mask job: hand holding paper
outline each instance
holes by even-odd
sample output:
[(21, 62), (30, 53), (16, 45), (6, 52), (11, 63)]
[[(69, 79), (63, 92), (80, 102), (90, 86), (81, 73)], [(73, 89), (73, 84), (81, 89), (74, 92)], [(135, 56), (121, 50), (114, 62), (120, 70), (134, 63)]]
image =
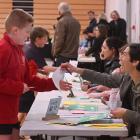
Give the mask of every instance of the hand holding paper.
[(63, 81), (65, 72), (60, 68), (56, 68), (58, 69), (53, 73), (52, 78), (53, 81), (56, 87), (60, 90), (69, 90), (73, 87), (72, 86), (70, 83)]
[(77, 68), (68, 63), (65, 63), (61, 64), (61, 69), (66, 71), (70, 73), (75, 72), (76, 72), (76, 70)]

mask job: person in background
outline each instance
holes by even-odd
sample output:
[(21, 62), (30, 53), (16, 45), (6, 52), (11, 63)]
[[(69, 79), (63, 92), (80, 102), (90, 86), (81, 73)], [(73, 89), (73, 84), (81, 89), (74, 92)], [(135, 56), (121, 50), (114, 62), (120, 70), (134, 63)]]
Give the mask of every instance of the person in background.
[(109, 32), (109, 24), (107, 20), (107, 18), (105, 14), (106, 13), (102, 13), (98, 16), (97, 25), (100, 25), (101, 24), (106, 26), (108, 34), (107, 32), (107, 36), (108, 36)]
[[(40, 26), (33, 28), (30, 34), (30, 42), (24, 46), (23, 50), (27, 59), (28, 59), (29, 66), (33, 65), (34, 62), (36, 66), (36, 70), (35, 74), (33, 71), (32, 75), (36, 75), (37, 73), (42, 72), (38, 69), (44, 70), (44, 75), (45, 73), (47, 74), (56, 70), (56, 67), (48, 66), (47, 65), (47, 64), (44, 57), (46, 57), (42, 54), (42, 50), (40, 49), (44, 48), (45, 45), (48, 40), (48, 38), (49, 34), (47, 30), (42, 27), (38, 27)], [(22, 126), (22, 123), (24, 120), (35, 98), (34, 93), (34, 91), (28, 91), (28, 92), (22, 95), (21, 94), (19, 106), (18, 120)], [(32, 68), (31, 70), (33, 70)]]
[[(51, 78), (46, 79), (44, 78), (40, 78), (35, 75), (30, 75), (28, 64), (28, 63), (24, 55), (22, 48), (25, 42), (29, 36), (31, 29), (32, 31), (33, 20), (32, 16), (23, 10), (19, 9), (16, 9), (11, 11), (11, 12), (6, 19), (5, 24), (5, 28), (6, 32), (3, 37), (0, 41), (0, 140), (18, 140), (19, 138), (19, 126), (18, 119), (17, 114), (18, 116), (19, 102), (20, 96), (30, 90), (41, 91), (50, 90), (52, 90), (57, 89), (56, 88)], [(71, 89), (71, 84), (68, 83), (63, 81), (60, 81), (60, 88), (64, 90), (68, 90)]]
[(88, 38), (87, 34), (82, 34), (82, 38), (81, 36), (79, 47), (78, 54), (82, 54), (80, 55), (84, 54), (85, 54), (85, 53), (88, 49), (89, 47)]
[(80, 74), (83, 78), (97, 84), (102, 84), (112, 88), (120, 88), (120, 97), (122, 102), (122, 106), (121, 108), (117, 108), (111, 111), (111, 114), (116, 118), (122, 118), (125, 124), (126, 123), (127, 124), (129, 137), (130, 136), (137, 136), (139, 139), (140, 137), (140, 89), (140, 45), (139, 43), (136, 43), (132, 44), (128, 44), (123, 47), (120, 51), (120, 57), (119, 55), (120, 63), (120, 64), (125, 74), (116, 74), (110, 75), (89, 70), (78, 68), (75, 67), (67, 63), (60, 66), (64, 69), (68, 69), (71, 72), (75, 72)]
[(79, 21), (72, 16), (71, 9), (69, 4), (65, 2), (61, 2), (58, 6), (58, 10), (60, 15), (60, 17), (56, 26), (54, 38), (53, 50), (52, 50), (54, 58), (55, 56), (55, 61), (54, 66), (58, 66), (62, 64), (60, 63), (69, 62), (71, 60), (77, 60), (78, 55), (79, 41), (80, 29), (80, 25)]
[[(100, 57), (102, 61), (103, 59), (104, 65), (104, 72), (109, 74), (113, 74), (112, 73), (115, 69), (120, 67), (119, 60), (119, 48), (120, 50), (123, 45), (124, 45), (122, 41), (115, 37), (110, 37), (106, 39), (105, 40), (102, 45), (101, 50)], [(88, 89), (87, 94), (88, 92), (88, 94), (93, 92), (94, 90), (94, 92), (98, 91), (102, 92), (101, 91), (109, 90), (110, 88), (100, 85), (96, 86), (94, 86)]]
[(56, 68), (51, 66), (48, 66), (46, 61), (45, 58), (45, 57), (42, 53), (42, 48), (44, 48), (46, 43), (48, 42), (49, 34), (47, 30), (45, 28), (37, 26), (33, 28), (30, 34), (30, 43), (26, 44), (23, 49), (24, 52), (26, 57), (28, 60), (29, 61), (33, 60), (38, 66), (38, 68), (44, 70), (44, 72), (49, 73), (47, 72), (52, 72), (56, 70)]
[(109, 26), (109, 36), (113, 36), (117, 37), (125, 43), (127, 42), (126, 27), (126, 22), (122, 17), (121, 19), (119, 13), (115, 10), (111, 12), (111, 15), (112, 21), (110, 21)]
[(95, 12), (91, 10), (89, 11), (88, 12), (89, 24), (86, 28), (85, 30), (84, 28), (83, 34), (87, 34), (88, 38), (88, 40), (90, 43), (91, 45), (94, 38), (94, 34), (93, 31), (94, 29), (97, 25), (97, 21), (95, 17)]
[(97, 70), (98, 71), (102, 71), (102, 62), (100, 58), (101, 47), (102, 47), (103, 42), (107, 36), (107, 30), (105, 26), (103, 25), (99, 25), (94, 28), (95, 39), (94, 39), (91, 47), (85, 52), (85, 56), (93, 55), (91, 56), (95, 57), (96, 61), (93, 65), (93, 69)]

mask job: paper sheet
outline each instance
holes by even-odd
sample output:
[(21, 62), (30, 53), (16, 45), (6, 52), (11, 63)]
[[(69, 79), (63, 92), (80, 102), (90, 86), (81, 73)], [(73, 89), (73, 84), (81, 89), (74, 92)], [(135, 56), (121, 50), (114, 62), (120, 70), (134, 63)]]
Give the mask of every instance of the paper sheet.
[(106, 130), (106, 128), (111, 129), (115, 128), (126, 127), (126, 125), (122, 123), (110, 123), (108, 124), (84, 124), (84, 126), (91, 127), (101, 128), (105, 128)]
[(63, 80), (64, 78), (64, 74), (66, 73), (62, 70), (61, 69), (60, 67), (58, 68), (57, 69), (54, 73), (53, 72), (52, 79), (57, 89), (58, 88), (60, 91), (60, 84), (59, 86), (60, 80)]
[(73, 104), (74, 105), (70, 105), (66, 107), (65, 108), (69, 110), (77, 110), (90, 111), (98, 111), (98, 106), (96, 105), (85, 105)]
[(99, 114), (95, 114), (91, 116), (85, 116), (80, 118), (79, 123), (84, 123), (89, 122), (92, 121), (90, 122), (97, 120), (101, 120), (108, 117), (106, 116), (109, 114), (105, 113), (101, 113)]

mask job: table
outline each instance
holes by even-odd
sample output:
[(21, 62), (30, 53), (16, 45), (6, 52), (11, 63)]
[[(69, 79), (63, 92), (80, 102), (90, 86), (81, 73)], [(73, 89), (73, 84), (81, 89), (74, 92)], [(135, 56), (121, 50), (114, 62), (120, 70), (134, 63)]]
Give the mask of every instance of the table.
[(88, 63), (96, 62), (96, 61), (95, 57), (82, 55), (79, 54), (78, 57), (77, 61), (79, 62)]
[[(49, 136), (98, 136), (105, 135), (122, 137), (126, 137), (128, 134), (127, 128), (125, 127), (113, 129), (108, 129), (102, 128), (102, 129), (86, 127), (82, 125), (74, 126), (56, 125), (48, 125), (46, 121), (42, 121), (42, 117), (44, 117), (47, 109), (48, 103), (50, 98), (61, 96), (63, 96), (63, 100), (62, 102), (67, 99), (67, 93), (62, 93), (59, 91), (53, 91), (49, 92), (39, 93), (36, 98), (30, 110), (24, 123), (20, 130), (20, 135), (36, 136), (37, 135), (41, 134), (45, 134)], [(73, 89), (75, 95), (83, 96), (84, 94), (85, 93), (81, 91), (79, 83), (75, 82), (73, 82), (74, 84), (73, 86), (75, 87), (74, 90)], [(101, 103), (100, 102), (97, 104), (100, 104), (100, 110), (107, 110), (107, 107)], [(72, 98), (69, 100), (74, 100), (78, 101), (80, 99), (78, 98)], [(59, 117), (60, 121), (62, 121), (63, 118)], [(69, 81), (71, 81), (73, 79), (69, 77)], [(62, 114), (61, 110), (60, 109), (59, 114)]]

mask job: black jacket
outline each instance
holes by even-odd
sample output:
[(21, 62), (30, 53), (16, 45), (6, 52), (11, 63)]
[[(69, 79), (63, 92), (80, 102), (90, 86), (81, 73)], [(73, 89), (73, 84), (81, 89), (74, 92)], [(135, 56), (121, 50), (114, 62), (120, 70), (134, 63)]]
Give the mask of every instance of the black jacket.
[(126, 31), (126, 21), (124, 19), (120, 18), (116, 21), (112, 20), (109, 24), (109, 36), (114, 36), (119, 38), (123, 41), (126, 42), (127, 38)]
[(103, 42), (105, 39), (104, 37), (98, 37), (100, 38), (95, 38), (93, 41), (92, 45), (89, 49), (85, 54), (87, 56), (91, 54), (92, 54), (92, 56), (96, 58), (96, 61), (100, 60), (100, 53)]
[(97, 24), (97, 22), (95, 18), (93, 19), (89, 22), (89, 23), (88, 27), (82, 32), (85, 34), (92, 33), (94, 28)]
[(117, 69), (116, 68), (120, 67), (119, 60), (119, 58), (115, 57), (117, 58), (113, 58), (112, 60), (104, 62), (104, 72), (110, 74), (114, 71), (113, 70)]

